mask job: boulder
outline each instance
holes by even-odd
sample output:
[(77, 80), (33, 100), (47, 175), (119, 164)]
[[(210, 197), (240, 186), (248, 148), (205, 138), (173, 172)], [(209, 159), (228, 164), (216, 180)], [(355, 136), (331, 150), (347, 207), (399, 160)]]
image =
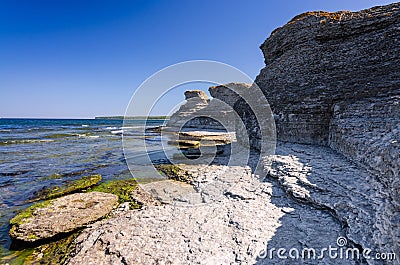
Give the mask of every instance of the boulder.
[(28, 242), (34, 242), (40, 240), (51, 238), (59, 234), (71, 232), (103, 217), (109, 213), (118, 202), (118, 197), (112, 194), (100, 192), (91, 192), (87, 193), (77, 193), (56, 199), (39, 203), (32, 206), (20, 213), (10, 221), (11, 226), (10, 236), (15, 239)]

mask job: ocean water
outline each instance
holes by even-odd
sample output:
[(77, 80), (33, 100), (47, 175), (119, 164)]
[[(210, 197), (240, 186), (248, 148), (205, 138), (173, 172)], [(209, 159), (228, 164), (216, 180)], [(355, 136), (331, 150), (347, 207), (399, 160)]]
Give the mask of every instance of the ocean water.
[(43, 188), (63, 184), (89, 174), (101, 174), (104, 180), (120, 178), (132, 178), (131, 174), (127, 167), (123, 152), (121, 135), (126, 126), (129, 126), (129, 141), (133, 142), (145, 140), (147, 145), (152, 146), (154, 151), (160, 147), (159, 136), (153, 133), (147, 133), (143, 135), (141, 128), (145, 126), (157, 126), (162, 124), (164, 120), (151, 120), (146, 122), (142, 120), (131, 120), (123, 125), (122, 120), (90, 119), (0, 119), (0, 245), (3, 251), (9, 248), (11, 241), (8, 235), (9, 227), (9, 221), (18, 210), (26, 208), (30, 205), (27, 201), (34, 196), (35, 192)]

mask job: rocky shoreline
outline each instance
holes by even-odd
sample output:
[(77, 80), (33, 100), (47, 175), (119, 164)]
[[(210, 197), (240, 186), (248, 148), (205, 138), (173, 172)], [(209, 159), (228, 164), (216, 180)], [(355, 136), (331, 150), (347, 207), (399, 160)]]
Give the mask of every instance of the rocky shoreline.
[[(360, 250), (371, 249), (373, 253), (395, 253), (398, 258), (400, 253), (399, 188), (399, 170), (400, 78), (399, 74), (400, 14), (399, 3), (357, 12), (341, 12), (335, 13), (313, 12), (298, 16), (281, 28), (275, 30), (261, 47), (265, 57), (266, 66), (255, 81), (267, 97), (274, 115), (278, 137), (276, 154), (262, 157), (263, 171), (251, 172), (250, 168), (220, 165), (192, 168), (179, 166), (190, 173), (190, 182), (200, 193), (200, 201), (208, 203), (197, 207), (179, 207), (169, 204), (158, 207), (151, 206), (97, 224), (83, 232), (77, 239), (77, 246), (69, 264), (86, 262), (185, 264), (189, 263), (212, 264), (287, 264), (285, 260), (260, 258), (263, 249), (284, 247), (300, 249), (306, 247), (336, 246), (339, 235), (348, 240), (345, 246)], [(247, 127), (257, 128), (238, 98), (238, 91), (251, 90), (252, 84), (229, 84), (210, 88), (211, 100), (198, 90), (185, 93), (187, 101), (172, 117), (168, 125), (172, 130), (193, 129), (214, 130), (227, 128), (208, 118), (208, 113), (217, 110), (221, 113), (218, 118), (225, 121), (235, 110)], [(328, 259), (320, 260), (325, 264), (399, 264), (399, 260), (360, 259), (340, 261)], [(223, 187), (219, 183), (229, 183), (230, 188), (217, 190), (211, 200), (208, 192), (199, 186), (213, 178), (213, 187)], [(250, 147), (258, 149), (257, 130), (250, 133)], [(316, 264), (311, 260), (302, 260), (302, 264)], [(218, 104), (215, 98), (227, 104)]]
[[(194, 166), (180, 166), (191, 175), (195, 190), (207, 179), (226, 181), (226, 176), (235, 176), (235, 184), (227, 191), (221, 192), (219, 196), (209, 201), (209, 194), (201, 193), (207, 203), (200, 206), (178, 206), (170, 204), (159, 206), (147, 206), (137, 211), (129, 211), (97, 223), (84, 230), (76, 240), (77, 245), (69, 264), (92, 263), (142, 264), (146, 263), (177, 264), (195, 263), (216, 264), (236, 263), (247, 264), (281, 264), (279, 259), (260, 259), (263, 250), (282, 247), (301, 249), (308, 247), (318, 249), (322, 246), (336, 246), (337, 237), (344, 236), (348, 241), (347, 247), (354, 247), (362, 249), (367, 246), (379, 246), (379, 232), (371, 229), (379, 220), (376, 214), (384, 201), (379, 186), (368, 172), (327, 147), (319, 147), (301, 144), (278, 143), (277, 155), (265, 159), (265, 172), (260, 173), (265, 179), (252, 175), (250, 168), (227, 166), (209, 166), (200, 170)], [(335, 264), (328, 256), (320, 262)], [(360, 261), (347, 260), (345, 264), (359, 264)], [(304, 264), (315, 264), (312, 259)]]
[[(186, 102), (170, 119), (166, 127), (156, 129), (161, 133), (166, 132), (175, 136), (171, 142), (189, 159), (214, 156), (210, 163), (163, 165), (156, 168), (170, 179), (144, 184), (129, 192), (129, 196), (142, 208), (134, 209), (122, 201), (120, 207), (112, 209), (119, 197), (109, 194), (108, 212), (84, 222), (84, 229), (76, 237), (64, 260), (68, 264), (317, 264), (400, 264), (400, 182), (399, 178), (400, 146), (400, 3), (355, 12), (310, 12), (298, 16), (282, 27), (275, 30), (261, 46), (266, 64), (253, 84), (240, 84), (234, 83), (210, 87), (211, 100), (201, 91), (189, 91), (185, 92)], [(380, 253), (395, 253), (396, 259), (391, 261), (363, 258), (333, 259), (326, 255), (318, 259), (281, 259), (276, 254), (269, 256), (271, 250), (312, 248), (318, 250), (329, 246), (356, 249), (361, 253), (371, 248), (371, 256)], [(269, 105), (256, 105), (256, 109), (271, 108), (276, 127), (266, 130), (268, 137), (276, 132), (278, 141), (268, 142), (274, 153), (263, 153), (262, 128), (272, 120), (257, 120), (249, 105), (240, 98), (241, 93), (250, 93), (256, 84), (268, 99)], [(77, 193), (55, 200), (66, 200), (70, 196), (85, 196)], [(109, 218), (91, 223), (110, 212)], [(346, 240), (345, 244), (339, 245), (338, 238)], [(244, 131), (249, 139), (243, 140)], [(238, 126), (238, 119), (245, 125)]]

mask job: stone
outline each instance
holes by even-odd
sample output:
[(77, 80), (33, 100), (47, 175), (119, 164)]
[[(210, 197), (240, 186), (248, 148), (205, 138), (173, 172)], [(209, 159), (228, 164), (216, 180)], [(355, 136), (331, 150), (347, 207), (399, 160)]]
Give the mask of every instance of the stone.
[(199, 193), (194, 189), (192, 185), (170, 179), (172, 180), (165, 180), (153, 182), (146, 184), (142, 185), (142, 189), (148, 194), (163, 204), (180, 205), (194, 205), (202, 203), (202, 199)]
[(33, 198), (30, 199), (30, 201), (35, 201), (52, 199), (56, 198), (80, 191), (86, 190), (92, 187), (101, 181), (102, 179), (101, 175), (97, 174), (98, 175), (94, 175), (84, 176), (76, 180), (71, 181), (61, 186), (45, 187), (35, 193)]
[[(278, 137), (281, 141), (322, 145), (328, 146), (342, 154), (362, 168), (368, 170), (377, 181), (369, 182), (371, 190), (379, 186), (383, 191), (379, 194), (385, 199), (375, 209), (380, 221), (374, 221), (372, 216), (364, 216), (364, 221), (376, 224), (374, 239), (376, 245), (382, 245), (382, 252), (399, 243), (399, 220), (391, 215), (400, 212), (400, 183), (399, 176), (400, 154), (399, 135), (400, 113), (400, 32), (400, 3), (395, 3), (390, 5), (377, 7), (357, 12), (344, 11), (335, 13), (319, 12), (312, 12), (299, 15), (282, 27), (275, 30), (267, 40), (260, 47), (263, 52), (266, 66), (254, 80), (263, 91), (269, 102), (274, 113)], [(348, 169), (342, 174), (349, 174)]]
[(226, 131), (234, 131), (235, 118), (232, 109), (224, 102), (217, 99), (208, 99), (204, 91), (186, 91), (185, 93), (186, 103), (181, 106), (178, 111), (173, 114), (167, 124), (165, 130), (168, 131), (184, 131), (191, 128)]
[(236, 141), (235, 134), (234, 132), (222, 132), (208, 131), (202, 130), (204, 131), (197, 131), (179, 132), (179, 140), (189, 140), (201, 142), (202, 145), (209, 143), (214, 142), (215, 145), (222, 144), (228, 144), (233, 142)]
[(156, 206), (161, 205), (161, 202), (152, 196), (147, 192), (139, 185), (138, 184), (137, 188), (132, 191), (131, 192), (131, 196), (134, 202), (143, 207), (144, 206)]
[[(186, 103), (181, 106), (177, 112), (172, 115), (167, 123), (165, 130), (167, 131), (172, 129), (173, 131), (179, 129), (185, 125), (193, 118), (195, 113), (204, 108), (208, 106), (208, 101), (207, 96), (204, 91), (195, 90), (193, 91), (186, 91), (185, 94)], [(186, 126), (190, 126), (189, 124)]]
[[(182, 158), (184, 162), (188, 162), (187, 159), (195, 159), (204, 158), (208, 159), (214, 157), (220, 158), (220, 157), (229, 155), (231, 150), (231, 143), (236, 141), (235, 132), (212, 131), (207, 130), (203, 130), (189, 131), (182, 131), (178, 132), (173, 135), (169, 135), (169, 139), (168, 144), (175, 146), (181, 151), (173, 155), (174, 163), (182, 163)], [(200, 163), (200, 161), (196, 159), (195, 163)]]
[(11, 237), (18, 240), (30, 242), (51, 238), (59, 234), (71, 232), (103, 217), (109, 213), (118, 202), (118, 197), (112, 194), (99, 192), (91, 192), (87, 193), (76, 193), (62, 197), (32, 206), (15, 217), (9, 222), (12, 226), (10, 232)]
[(229, 83), (227, 84), (215, 86), (211, 86), (209, 89), (210, 95), (214, 98), (218, 99), (228, 104), (228, 105), (233, 107), (237, 102), (237, 101), (241, 99), (240, 92), (242, 93), (246, 93), (247, 91), (251, 90), (251, 84), (239, 83)]

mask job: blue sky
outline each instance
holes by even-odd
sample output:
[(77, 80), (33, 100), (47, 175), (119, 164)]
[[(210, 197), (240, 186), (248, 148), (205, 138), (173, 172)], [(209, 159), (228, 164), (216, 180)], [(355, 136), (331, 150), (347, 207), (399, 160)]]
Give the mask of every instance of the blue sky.
[[(172, 64), (188, 60), (205, 59), (224, 62), (238, 68), (254, 79), (264, 65), (259, 46), (269, 35), (272, 30), (284, 24), (297, 14), (307, 11), (316, 10), (336, 11), (341, 10), (356, 10), (395, 2), (391, 1), (354, 0), (350, 1), (292, 0), (268, 1), (152, 1), (88, 1), (0, 0), (0, 117), (37, 117), (90, 118), (101, 115), (122, 115), (134, 91), (144, 80), (157, 71)], [(165, 99), (155, 114), (164, 114), (184, 98), (182, 92), (178, 89)], [(198, 88), (194, 85), (185, 89)]]

